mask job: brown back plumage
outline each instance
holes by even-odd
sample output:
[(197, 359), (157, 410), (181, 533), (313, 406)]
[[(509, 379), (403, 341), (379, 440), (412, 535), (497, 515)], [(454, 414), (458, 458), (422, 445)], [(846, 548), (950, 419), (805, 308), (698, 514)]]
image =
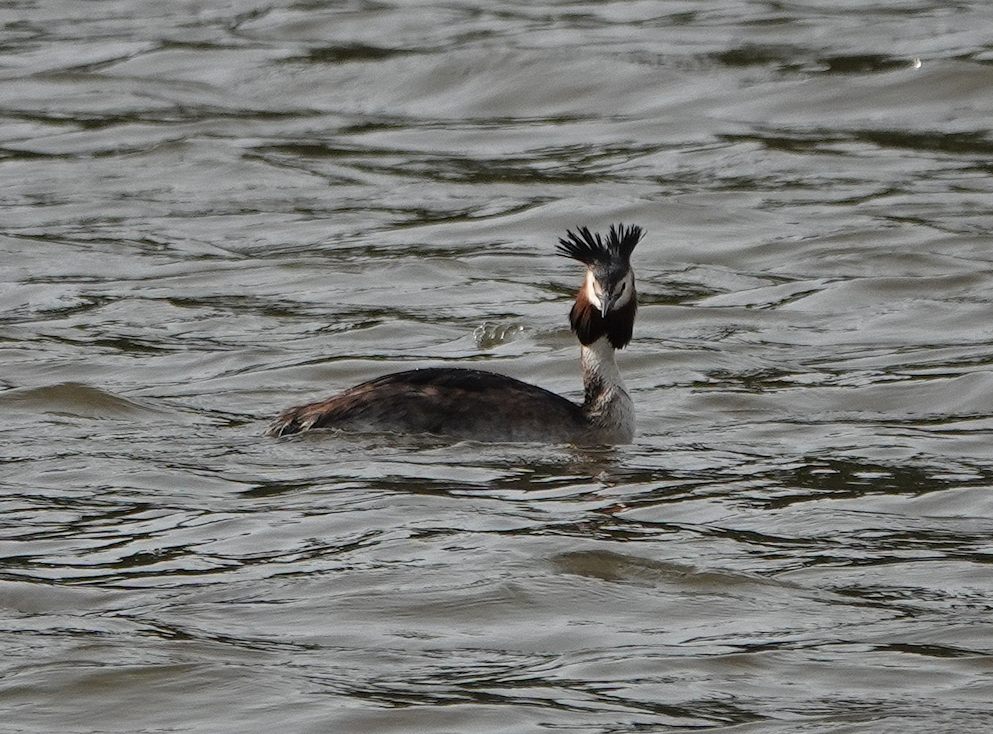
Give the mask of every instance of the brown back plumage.
[(500, 374), (471, 369), (451, 368), (426, 368), (386, 375), (358, 385), (321, 402), (296, 407), (284, 412), (269, 429), (273, 435), (283, 436), (313, 429), (333, 427), (363, 432), (389, 430), (394, 426), (406, 433), (424, 433), (487, 441), (534, 441), (537, 426), (553, 426), (550, 438), (561, 442), (582, 441), (586, 424), (581, 407), (547, 390)]

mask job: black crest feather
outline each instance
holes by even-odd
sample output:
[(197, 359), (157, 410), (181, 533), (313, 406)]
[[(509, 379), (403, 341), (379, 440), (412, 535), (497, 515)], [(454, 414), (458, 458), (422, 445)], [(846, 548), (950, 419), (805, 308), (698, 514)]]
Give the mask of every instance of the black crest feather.
[(635, 247), (643, 236), (643, 229), (636, 225), (626, 227), (622, 224), (611, 225), (605, 240), (599, 233), (591, 233), (587, 227), (578, 227), (576, 232), (567, 231), (566, 237), (559, 240), (557, 251), (561, 255), (572, 258), (591, 266), (596, 264), (607, 265), (617, 262), (627, 263)]

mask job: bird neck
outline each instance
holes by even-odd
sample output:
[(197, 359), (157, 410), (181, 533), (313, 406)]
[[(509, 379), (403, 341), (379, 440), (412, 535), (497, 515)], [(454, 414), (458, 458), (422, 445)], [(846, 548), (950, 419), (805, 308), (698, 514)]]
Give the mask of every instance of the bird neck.
[(614, 441), (625, 442), (630, 441), (634, 433), (635, 423), (633, 403), (626, 390), (615, 360), (615, 349), (606, 335), (581, 348), (581, 356), (585, 394), (583, 411), (591, 426), (604, 433), (604, 437)]

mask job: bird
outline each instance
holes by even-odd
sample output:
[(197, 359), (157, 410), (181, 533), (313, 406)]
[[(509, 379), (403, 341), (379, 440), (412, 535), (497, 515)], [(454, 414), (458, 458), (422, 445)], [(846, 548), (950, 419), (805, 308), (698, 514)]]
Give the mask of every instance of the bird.
[(556, 253), (584, 264), (585, 277), (569, 313), (570, 326), (580, 342), (584, 395), (582, 405), (534, 385), (498, 373), (468, 368), (432, 367), (387, 374), (348, 389), (322, 401), (292, 407), (278, 416), (268, 429), (271, 436), (281, 437), (322, 428), (364, 433), (427, 434), (483, 442), (534, 442), (585, 445), (611, 445), (631, 443), (635, 433), (635, 407), (620, 375), (614, 353), (631, 342), (638, 302), (630, 256), (644, 234), (641, 226), (611, 225), (605, 237), (580, 226), (559, 239)]

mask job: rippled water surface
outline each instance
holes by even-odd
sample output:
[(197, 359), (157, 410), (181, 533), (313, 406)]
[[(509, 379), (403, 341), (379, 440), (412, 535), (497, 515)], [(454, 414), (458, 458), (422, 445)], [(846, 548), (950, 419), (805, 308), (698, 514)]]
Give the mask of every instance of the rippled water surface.
[[(988, 732), (993, 725), (993, 64), (993, 6), (984, 0), (551, 2), (51, 2), (8, 2), (0, 8), (0, 701), (4, 732), (475, 732)], [(577, 348), (565, 318), (581, 272), (552, 251), (565, 228), (622, 221), (649, 231), (635, 255), (642, 304), (633, 344), (619, 358), (640, 415), (636, 443), (607, 451), (536, 445), (488, 445), (378, 436), (269, 439), (263, 428), (279, 410), (393, 370), (444, 363), (493, 369), (580, 398)]]

